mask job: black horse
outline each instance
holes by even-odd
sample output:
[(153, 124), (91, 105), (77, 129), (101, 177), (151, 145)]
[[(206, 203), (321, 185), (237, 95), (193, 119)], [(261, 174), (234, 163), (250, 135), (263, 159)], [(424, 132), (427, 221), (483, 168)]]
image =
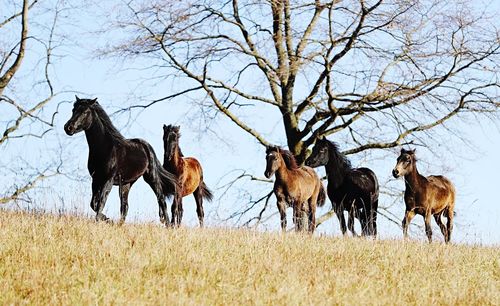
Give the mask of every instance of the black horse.
[(333, 208), (339, 220), (342, 232), (345, 236), (346, 228), (344, 210), (349, 212), (348, 228), (355, 236), (354, 225), (354, 216), (360, 220), (363, 235), (371, 235), (376, 236), (377, 232), (376, 223), (378, 205), (379, 187), (377, 178), (373, 171), (367, 168), (352, 168), (350, 161), (340, 152), (336, 144), (324, 138), (320, 138), (316, 143), (310, 156), (306, 161), (306, 165), (313, 167), (325, 166), (328, 179), (327, 193), (332, 202)]
[(174, 195), (177, 190), (177, 177), (164, 169), (155, 154), (153, 149), (149, 143), (141, 139), (125, 139), (113, 125), (110, 119), (96, 99), (80, 99), (76, 97), (71, 117), (65, 125), (64, 130), (70, 136), (81, 131), (85, 131), (89, 148), (88, 169), (92, 179), (92, 197), (90, 206), (96, 213), (96, 220), (109, 220), (102, 212), (109, 193), (113, 185), (118, 185), (121, 205), (121, 216), (120, 223), (124, 223), (128, 210), (128, 194), (132, 185), (142, 176), (156, 194), (159, 206), (160, 221), (168, 226), (169, 220), (165, 196)]

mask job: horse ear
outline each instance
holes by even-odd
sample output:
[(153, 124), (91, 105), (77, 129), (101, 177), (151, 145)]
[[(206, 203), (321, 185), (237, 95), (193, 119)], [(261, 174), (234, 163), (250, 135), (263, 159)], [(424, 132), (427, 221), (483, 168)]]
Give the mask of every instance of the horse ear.
[(276, 146), (272, 145), (267, 145), (266, 148), (266, 154), (268, 154), (273, 151), (275, 150)]
[(97, 103), (97, 98), (93, 98), (95, 99), (92, 99), (90, 105), (93, 105)]
[(413, 150), (409, 150), (408, 153), (412, 155), (415, 155), (416, 151), (416, 149), (411, 149)]
[(404, 148), (401, 148), (401, 149), (400, 153), (403, 154), (407, 152)]
[(174, 130), (175, 132), (179, 132), (180, 130), (180, 126), (174, 126)]
[(166, 125), (164, 123), (163, 125), (163, 130), (166, 131), (168, 129)]
[(81, 99), (76, 95), (75, 94), (76, 101), (79, 101)]

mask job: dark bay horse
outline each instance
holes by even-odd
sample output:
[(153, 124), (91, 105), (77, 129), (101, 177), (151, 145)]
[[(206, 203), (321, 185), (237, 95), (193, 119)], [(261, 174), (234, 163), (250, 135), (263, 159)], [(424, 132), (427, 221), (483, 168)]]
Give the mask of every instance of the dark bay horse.
[(352, 168), (350, 161), (339, 150), (336, 144), (324, 138), (319, 138), (316, 143), (310, 156), (306, 161), (306, 165), (313, 167), (325, 166), (328, 180), (327, 192), (340, 223), (342, 233), (345, 235), (347, 231), (344, 214), (344, 210), (349, 212), (348, 228), (356, 236), (354, 228), (354, 216), (360, 220), (363, 235), (371, 235), (376, 236), (377, 232), (377, 228), (376, 224), (379, 192), (379, 187), (377, 178), (373, 171), (367, 168)]
[(316, 227), (316, 221), (315, 217), (316, 209), (316, 205), (322, 207), (325, 202), (325, 191), (321, 182), (315, 171), (311, 168), (306, 166), (299, 166), (291, 152), (277, 147), (268, 147), (266, 151), (266, 163), (265, 177), (270, 178), (274, 173), (276, 177), (274, 188), (274, 193), (277, 199), (277, 204), (281, 219), (281, 227), (284, 232), (287, 224), (286, 217), (286, 210), (287, 206), (293, 206), (293, 220), (297, 231), (304, 231), (304, 223), (303, 216), (307, 213), (309, 226), (308, 231), (312, 234)]
[[(431, 216), (433, 216), (443, 235), (446, 243), (449, 243), (453, 227), (453, 223), (455, 199), (455, 189), (451, 181), (443, 176), (433, 176), (424, 177), (417, 171), (415, 150), (409, 150), (401, 149), (400, 155), (397, 159), (397, 163), (391, 174), (396, 178), (403, 176), (405, 180), (405, 190), (404, 199), (406, 207), (405, 215), (402, 224), (404, 237), (407, 238), (408, 234), (408, 227), (413, 217), (417, 214), (422, 215), (425, 221), (425, 230), (430, 243), (432, 240)], [(441, 220), (444, 215), (447, 219), (446, 227)]]
[(176, 197), (172, 205), (172, 224), (180, 225), (183, 213), (182, 197), (193, 194), (197, 207), (196, 211), (199, 219), (200, 227), (203, 227), (204, 218), (203, 199), (206, 199), (211, 202), (213, 198), (212, 192), (208, 188), (203, 180), (203, 171), (201, 165), (198, 160), (192, 157), (184, 157), (179, 146), (180, 130), (180, 126), (167, 125), (163, 126), (164, 132), (163, 136), (164, 148), (164, 160), (163, 167), (169, 171), (177, 175), (179, 184), (179, 197)]
[(128, 194), (132, 185), (142, 176), (155, 193), (159, 206), (160, 221), (169, 226), (169, 221), (165, 197), (176, 193), (177, 188), (175, 175), (164, 169), (157, 158), (151, 145), (142, 139), (125, 139), (113, 125), (110, 119), (96, 99), (80, 99), (76, 97), (71, 117), (64, 127), (65, 132), (70, 136), (84, 130), (89, 148), (88, 170), (92, 178), (92, 197), (90, 206), (96, 213), (96, 221), (109, 219), (102, 213), (106, 200), (113, 185), (118, 185), (121, 205), (121, 216), (120, 223), (124, 223), (128, 210)]

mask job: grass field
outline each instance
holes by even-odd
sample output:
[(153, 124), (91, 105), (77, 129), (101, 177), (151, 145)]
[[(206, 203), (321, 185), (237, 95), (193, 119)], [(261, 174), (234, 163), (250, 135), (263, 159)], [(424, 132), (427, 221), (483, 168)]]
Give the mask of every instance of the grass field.
[(213, 229), (182, 229), (173, 230), (150, 224), (128, 224), (121, 226), (96, 222), (83, 218), (0, 211), (0, 305), (25, 303), (41, 305), (74, 304), (184, 304), (192, 305), (279, 304), (293, 305), (302, 304), (392, 304), (439, 304), (500, 305), (500, 248), (415, 242), (393, 241), (373, 241), (349, 238), (313, 237), (294, 234), (262, 233), (243, 230)]

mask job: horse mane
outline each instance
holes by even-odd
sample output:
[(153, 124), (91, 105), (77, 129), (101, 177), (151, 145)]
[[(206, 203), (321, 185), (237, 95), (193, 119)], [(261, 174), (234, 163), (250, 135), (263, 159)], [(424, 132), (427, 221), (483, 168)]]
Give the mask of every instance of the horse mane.
[(279, 148), (279, 152), (282, 156), (284, 160), (286, 167), (290, 170), (294, 170), (299, 168), (299, 166), (293, 154), (288, 150), (286, 150)]
[[(113, 124), (107, 113), (106, 113), (102, 107), (99, 103), (96, 102), (89, 105), (89, 108), (94, 111), (94, 112), (100, 120), (101, 123), (105, 131), (115, 140), (120, 144), (124, 145), (125, 143), (126, 145), (126, 139), (118, 130)], [(85, 100), (80, 100), (83, 101)]]
[(279, 147), (269, 147), (266, 153), (273, 152), (277, 152), (282, 156), (286, 166), (288, 170), (294, 170), (299, 168), (299, 166), (294, 155), (288, 150), (283, 149)]
[(177, 147), (179, 155), (181, 158), (184, 157), (184, 156), (180, 147), (179, 143), (177, 143)]
[(329, 160), (326, 169), (329, 179), (332, 184), (337, 187), (342, 185), (346, 176), (347, 176), (349, 171), (353, 169), (350, 161), (345, 155), (341, 153), (336, 143), (325, 139), (329, 152)]

